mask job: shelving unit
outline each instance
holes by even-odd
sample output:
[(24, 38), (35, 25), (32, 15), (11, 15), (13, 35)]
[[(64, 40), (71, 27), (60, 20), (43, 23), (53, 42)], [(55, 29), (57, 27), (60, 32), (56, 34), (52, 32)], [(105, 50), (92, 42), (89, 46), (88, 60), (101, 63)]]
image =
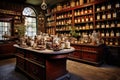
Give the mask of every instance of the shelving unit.
[(119, 16), (120, 10), (119, 11), (120, 7), (120, 2), (116, 1), (117, 2), (113, 2), (109, 1), (109, 3), (102, 2), (97, 4), (95, 4), (95, 25), (96, 23), (95, 27), (96, 27), (95, 29), (101, 33), (101, 38), (105, 41), (103, 42), (107, 45), (113, 46), (117, 46), (120, 45), (119, 41), (120, 39), (120, 32), (119, 28), (120, 30), (120, 26), (119, 23), (120, 25), (119, 19), (120, 21), (120, 14)]
[[(115, 1), (111, 0), (103, 0), (97, 1), (99, 0), (88, 3), (82, 4), (83, 5), (78, 5), (70, 7), (70, 2), (68, 2), (67, 1), (65, 9), (64, 7), (58, 11), (57, 10), (55, 7), (51, 10), (52, 12), (52, 14), (56, 15), (55, 21), (56, 25), (54, 26), (55, 30), (54, 28), (56, 34), (67, 34), (67, 36), (70, 36), (70, 31), (71, 27), (75, 28), (75, 30), (78, 34), (80, 38), (83, 34), (91, 34), (95, 29), (95, 31), (100, 33), (100, 37), (101, 39), (107, 47), (111, 48), (112, 47), (119, 49), (120, 45), (120, 14), (120, 1), (118, 0)], [(97, 64), (101, 63), (101, 61), (95, 62), (95, 59), (98, 59), (93, 57), (98, 57), (100, 56), (91, 54), (92, 50), (86, 51), (80, 50), (83, 48), (79, 48), (83, 44), (80, 44), (79, 43), (79, 39), (77, 44), (76, 43), (76, 42), (71, 45), (75, 47), (76, 50), (73, 54), (73, 55), (68, 57), (71, 59), (72, 59), (76, 60), (90, 63)], [(71, 20), (69, 25), (64, 25), (66, 20), (67, 20), (69, 19)], [(91, 59), (86, 59), (82, 56), (87, 56), (87, 55), (91, 56)], [(68, 18), (65, 17), (67, 16), (63, 14), (68, 14), (66, 13), (70, 13), (71, 16)], [(114, 51), (109, 54), (116, 52)], [(77, 0), (75, 3), (77, 4)], [(91, 47), (90, 45), (88, 48)], [(96, 49), (97, 51), (97, 48), (93, 48)], [(75, 45), (77, 46), (76, 48)], [(96, 45), (91, 45), (94, 46)], [(65, 5), (64, 3), (63, 5)], [(80, 45), (76, 45), (78, 44)], [(89, 52), (90, 54), (88, 54)], [(113, 56), (114, 58), (114, 55)], [(91, 60), (92, 59), (94, 60)]]
[(55, 21), (55, 17), (57, 17), (53, 14), (48, 14), (47, 17), (47, 27), (45, 28), (47, 28), (46, 32), (50, 34), (55, 34), (55, 24), (56, 26)]

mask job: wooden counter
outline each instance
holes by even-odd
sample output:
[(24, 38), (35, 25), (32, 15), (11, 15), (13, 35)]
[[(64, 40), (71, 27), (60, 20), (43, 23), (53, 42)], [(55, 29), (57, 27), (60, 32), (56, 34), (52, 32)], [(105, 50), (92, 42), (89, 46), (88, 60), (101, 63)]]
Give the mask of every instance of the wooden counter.
[(68, 54), (73, 52), (74, 50), (74, 48), (72, 47), (69, 49), (64, 49), (59, 51), (47, 50), (48, 49), (44, 50), (35, 50), (30, 47), (26, 48), (19, 47), (18, 45), (14, 45), (14, 46), (16, 49), (16, 59), (17, 57), (16, 69), (18, 69), (24, 72), (25, 73), (29, 76), (31, 76), (32, 79), (37, 80), (59, 80), (64, 77), (66, 77), (64, 76), (68, 73), (66, 69), (66, 61)]
[(92, 64), (97, 66), (101, 66), (99, 65), (102, 64), (105, 56), (105, 50), (104, 49), (105, 45), (103, 44), (96, 45), (88, 44), (71, 44), (71, 47), (72, 45), (75, 49), (75, 50), (72, 55), (71, 53), (68, 58), (74, 60), (86, 63)]

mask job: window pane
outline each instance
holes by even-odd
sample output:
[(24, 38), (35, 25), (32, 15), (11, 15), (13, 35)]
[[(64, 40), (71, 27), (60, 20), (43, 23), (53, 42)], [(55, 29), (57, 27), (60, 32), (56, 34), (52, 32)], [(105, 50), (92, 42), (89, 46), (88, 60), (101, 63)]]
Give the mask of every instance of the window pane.
[(11, 27), (10, 22), (0, 22), (0, 40), (1, 40), (5, 39), (2, 37), (5, 33), (10, 36), (11, 34), (10, 29), (11, 31)]

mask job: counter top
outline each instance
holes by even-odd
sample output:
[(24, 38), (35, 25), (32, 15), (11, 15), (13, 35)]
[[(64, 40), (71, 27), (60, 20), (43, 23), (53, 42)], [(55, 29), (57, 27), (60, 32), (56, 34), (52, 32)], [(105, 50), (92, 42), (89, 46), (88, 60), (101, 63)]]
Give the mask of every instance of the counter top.
[(18, 46), (20, 45), (14, 44), (14, 47), (27, 50), (32, 51), (43, 54), (63, 54), (73, 52), (75, 50), (72, 46), (70, 49), (64, 49), (57, 51), (47, 49), (43, 50), (36, 50), (31, 47), (27, 47), (25, 48)]

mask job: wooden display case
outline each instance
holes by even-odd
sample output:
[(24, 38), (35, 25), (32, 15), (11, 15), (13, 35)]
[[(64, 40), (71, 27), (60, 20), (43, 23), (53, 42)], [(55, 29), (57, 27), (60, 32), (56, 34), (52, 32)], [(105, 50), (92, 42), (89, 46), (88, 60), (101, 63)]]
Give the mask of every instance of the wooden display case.
[(97, 45), (83, 44), (74, 44), (70, 45), (73, 46), (76, 50), (72, 53), (74, 54), (70, 54), (68, 58), (73, 60), (77, 60), (78, 61), (92, 64), (98, 66), (103, 63), (104, 58), (103, 60), (105, 54), (104, 49), (104, 45), (103, 44)]
[(23, 72), (31, 78), (33, 79), (31, 80), (61, 80), (67, 77), (69, 77), (68, 72), (66, 69), (66, 61), (68, 54), (73, 52), (74, 50), (74, 48), (66, 49), (64, 49), (60, 51), (46, 50), (48, 49), (44, 50), (37, 50), (30, 48), (23, 48), (19, 46), (15, 46), (14, 44), (14, 46), (16, 49), (16, 61), (17, 59), (16, 66), (16, 70), (19, 70)]

